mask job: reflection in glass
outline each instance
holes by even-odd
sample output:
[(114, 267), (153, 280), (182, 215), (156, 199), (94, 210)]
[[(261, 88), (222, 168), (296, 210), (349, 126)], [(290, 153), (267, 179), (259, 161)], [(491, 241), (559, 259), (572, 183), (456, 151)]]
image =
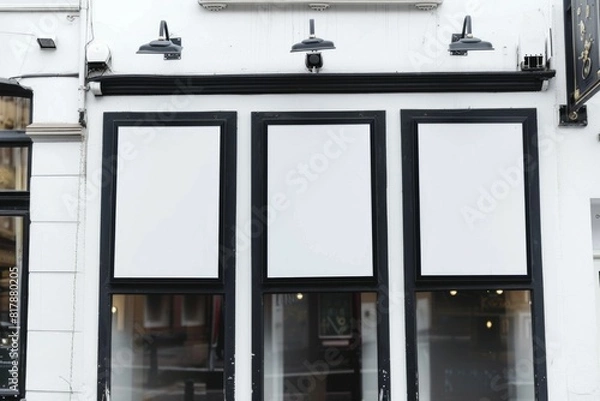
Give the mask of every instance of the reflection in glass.
[[(200, 399), (210, 401), (223, 400), (223, 354), (224, 338), (222, 314), (223, 298), (219, 296), (210, 296), (193, 294), (179, 295), (113, 295), (112, 306), (111, 394), (113, 399), (121, 401), (182, 401), (186, 399)], [(196, 309), (190, 310), (190, 305)]]
[(495, 290), (471, 291), (453, 291), (418, 292), (416, 305), (419, 396), (420, 401), (455, 401), (462, 400), (517, 401), (534, 400), (533, 343), (531, 332), (530, 291)]
[(268, 401), (337, 401), (376, 400), (378, 391), (377, 329), (376, 293), (292, 293), (288, 294), (267, 294), (264, 299), (264, 399)]
[(28, 190), (28, 148), (24, 147), (0, 147), (0, 191), (14, 190), (23, 191)]
[(0, 96), (0, 130), (24, 130), (30, 122), (31, 116), (31, 99), (25, 98), (6, 96)]
[(18, 391), (19, 381), (20, 347), (21, 303), (21, 288), (23, 243), (23, 217), (0, 216), (0, 389)]

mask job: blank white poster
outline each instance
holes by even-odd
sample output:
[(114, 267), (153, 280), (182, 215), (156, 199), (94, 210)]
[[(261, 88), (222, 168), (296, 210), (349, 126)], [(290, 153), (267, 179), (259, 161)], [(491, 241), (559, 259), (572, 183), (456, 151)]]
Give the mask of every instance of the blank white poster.
[(116, 195), (114, 276), (120, 278), (218, 278), (220, 158), (220, 128), (212, 126), (204, 127), (171, 127), (120, 127), (118, 133), (118, 161)]
[(470, 124), (419, 124), (418, 129), (418, 151), (421, 260), (421, 274), (425, 276), (449, 275), (527, 275), (527, 265), (524, 167), (523, 158), (523, 133), (521, 124)]
[(297, 277), (348, 277), (373, 276), (370, 126), (365, 124), (350, 125), (272, 125), (268, 127), (268, 149), (267, 206), (268, 214), (263, 211), (253, 211), (268, 216), (264, 219), (268, 227), (268, 278)]

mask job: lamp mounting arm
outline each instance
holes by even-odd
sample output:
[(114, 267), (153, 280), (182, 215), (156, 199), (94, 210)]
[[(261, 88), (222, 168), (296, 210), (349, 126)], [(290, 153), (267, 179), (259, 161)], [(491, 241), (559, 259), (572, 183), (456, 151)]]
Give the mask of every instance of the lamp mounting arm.
[(314, 19), (310, 19), (309, 22), (309, 32), (310, 30), (309, 38), (314, 38), (316, 37), (315, 32), (315, 26)]
[(159, 37), (162, 38), (163, 38), (168, 41), (170, 40), (170, 38), (166, 21), (165, 20), (161, 20), (160, 24)]
[(464, 19), (463, 25), (461, 38), (469, 37), (469, 38), (473, 36), (472, 33), (472, 25), (471, 16), (467, 14)]

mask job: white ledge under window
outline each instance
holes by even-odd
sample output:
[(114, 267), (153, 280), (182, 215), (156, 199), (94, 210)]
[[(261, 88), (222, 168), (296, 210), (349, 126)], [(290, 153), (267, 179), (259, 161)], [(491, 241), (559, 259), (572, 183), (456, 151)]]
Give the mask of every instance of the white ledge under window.
[(235, 0), (198, 0), (198, 3), (208, 10), (213, 11), (218, 11), (225, 8), (229, 5), (240, 4), (274, 4), (281, 5), (304, 4), (315, 10), (324, 10), (335, 4), (391, 4), (412, 5), (421, 10), (430, 10), (434, 9), (444, 1), (442, 0), (321, 0)]

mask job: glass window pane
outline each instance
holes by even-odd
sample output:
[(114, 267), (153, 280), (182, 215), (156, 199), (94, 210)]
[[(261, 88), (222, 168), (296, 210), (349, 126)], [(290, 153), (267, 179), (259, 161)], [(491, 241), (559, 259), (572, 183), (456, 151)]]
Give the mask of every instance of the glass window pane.
[(6, 96), (0, 96), (0, 130), (24, 130), (31, 120), (31, 99), (27, 98), (23, 98)]
[(20, 362), (21, 308), (21, 292), (23, 232), (23, 217), (16, 217), (0, 216), (0, 390), (18, 391), (19, 383)]
[(28, 148), (24, 147), (0, 147), (0, 191), (8, 191), (13, 190), (24, 191), (28, 191)]
[(294, 294), (269, 294), (264, 297), (265, 326), (264, 331), (264, 399), (269, 401), (376, 400), (378, 391), (377, 327), (376, 293), (298, 293)]
[(111, 386), (112, 398), (116, 400), (129, 401), (171, 400), (176, 401), (187, 400), (191, 391), (199, 399), (210, 401), (223, 400), (223, 361), (224, 329), (222, 317), (223, 296), (212, 296), (192, 294), (178, 295), (150, 294), (152, 295), (114, 295), (112, 301), (112, 323)]
[(419, 392), (419, 401), (485, 400), (490, 401), (527, 401), (535, 399), (534, 389), (533, 354), (531, 330), (531, 304), (529, 291), (484, 290), (480, 291), (442, 291), (417, 293), (416, 315), (417, 319), (417, 341)]

